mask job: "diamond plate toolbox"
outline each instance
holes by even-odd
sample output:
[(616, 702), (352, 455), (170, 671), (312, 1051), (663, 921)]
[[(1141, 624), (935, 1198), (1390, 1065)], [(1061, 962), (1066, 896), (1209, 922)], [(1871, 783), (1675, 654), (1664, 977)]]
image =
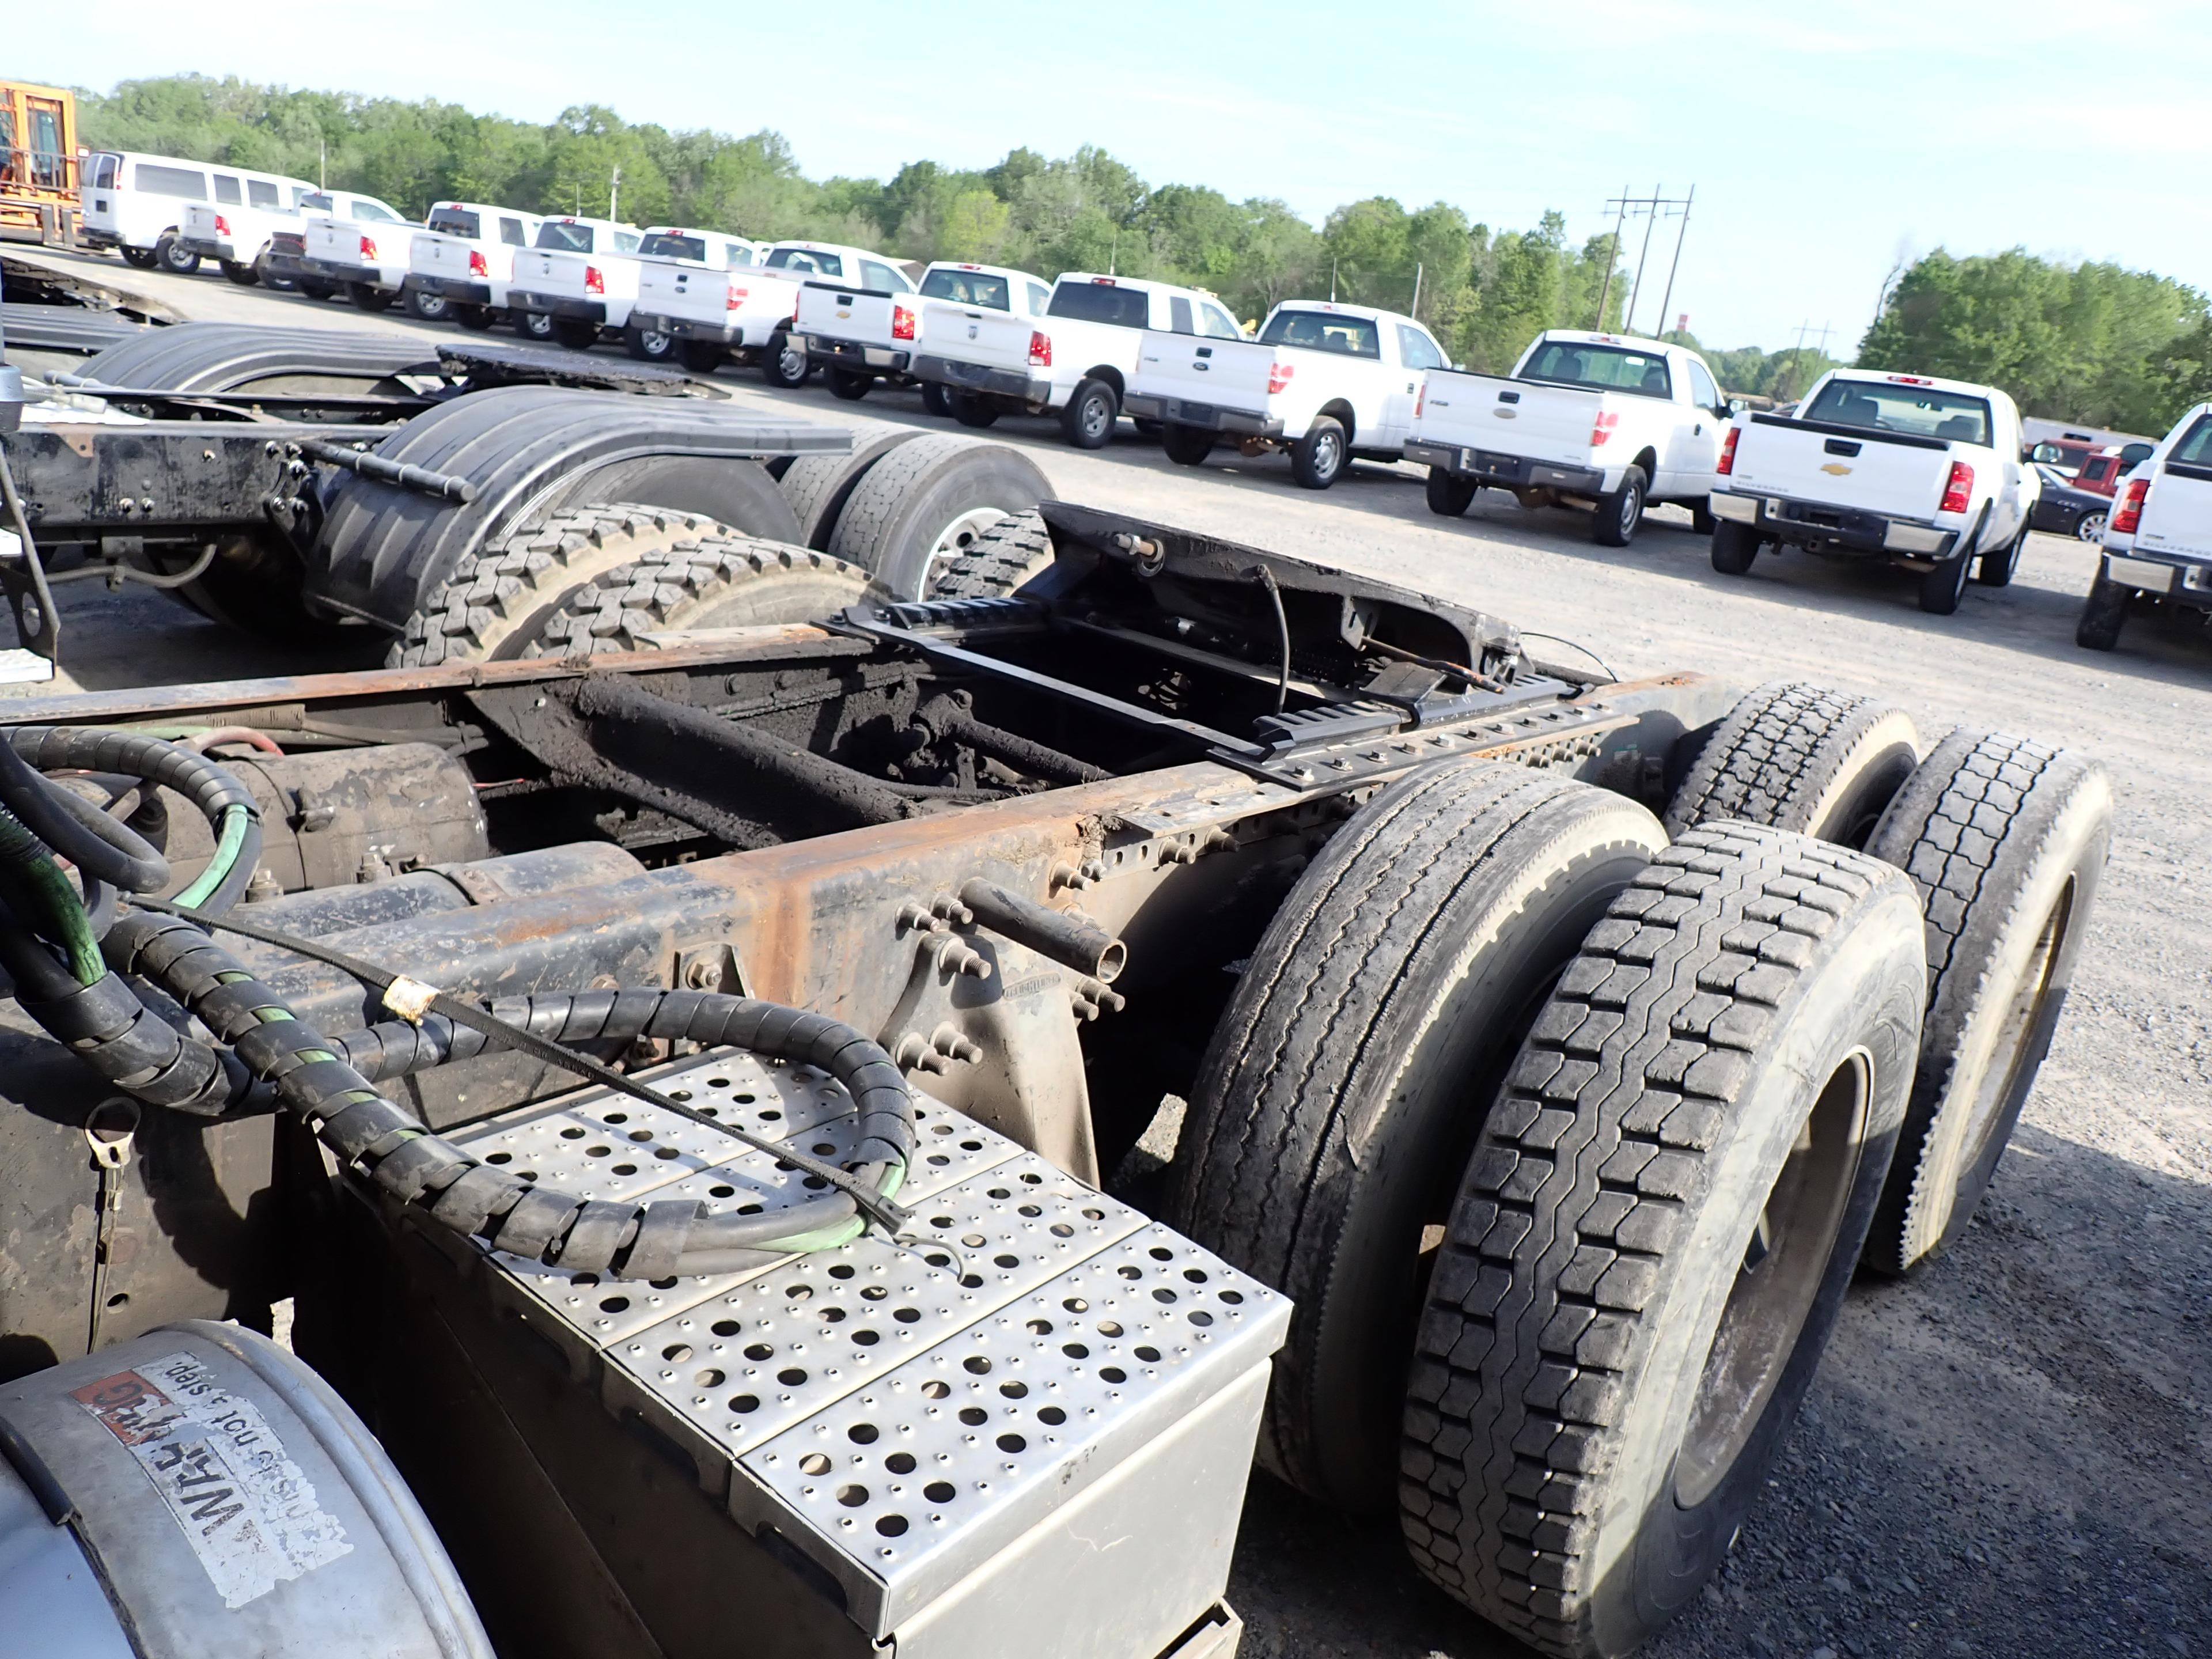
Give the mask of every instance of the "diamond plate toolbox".
[[(1220, 1591), (1271, 1357), (1287, 1331), (1290, 1302), (1170, 1231), (938, 1101), (917, 1099), (915, 1160), (899, 1197), (913, 1212), (911, 1243), (869, 1234), (830, 1251), (762, 1259), (744, 1272), (641, 1283), (608, 1280), (484, 1252), (494, 1296), (566, 1352), (577, 1383), (595, 1389), (611, 1414), (644, 1419), (695, 1463), (700, 1484), (748, 1532), (794, 1547), (834, 1581), (859, 1632), (901, 1652), (1051, 1652), (1048, 1630), (1020, 1631), (1019, 1604), (1048, 1623), (1066, 1609), (1007, 1586), (1061, 1573), (1107, 1583), (1128, 1574), (1122, 1601), (1163, 1604), (1131, 1625), (1132, 1659), (1164, 1646), (1146, 1620), (1195, 1618)], [(799, 1176), (774, 1157), (631, 1098), (591, 1090), (501, 1115), (452, 1136), (475, 1155), (583, 1197), (695, 1197), (711, 1210), (776, 1208), (804, 1194)], [(854, 1142), (852, 1101), (813, 1068), (723, 1051), (659, 1067), (653, 1080), (696, 1110), (840, 1161)], [(1127, 1565), (1088, 1566), (1102, 1525), (1130, 1540)]]

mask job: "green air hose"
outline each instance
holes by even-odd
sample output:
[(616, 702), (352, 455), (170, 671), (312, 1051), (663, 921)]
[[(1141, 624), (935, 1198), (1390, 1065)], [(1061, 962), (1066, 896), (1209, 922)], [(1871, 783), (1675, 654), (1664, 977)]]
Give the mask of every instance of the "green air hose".
[(106, 975), (106, 968), (80, 896), (40, 839), (11, 814), (0, 808), (0, 876), (10, 908), (37, 933), (61, 945), (68, 955), (70, 975), (82, 985), (92, 985)]

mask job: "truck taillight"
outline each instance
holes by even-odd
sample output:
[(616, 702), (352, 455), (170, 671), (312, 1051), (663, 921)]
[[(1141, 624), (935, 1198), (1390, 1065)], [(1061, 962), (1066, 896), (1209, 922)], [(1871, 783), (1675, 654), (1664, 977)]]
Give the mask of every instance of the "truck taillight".
[(1726, 476), (1732, 473), (1734, 459), (1740, 435), (1740, 428), (1731, 427), (1725, 434), (1716, 471), (1720, 475)]
[(1972, 466), (1962, 461), (1953, 461), (1939, 508), (1939, 512), (1963, 514), (1967, 511), (1973, 485), (1974, 473)]
[(218, 214), (215, 216), (214, 222), (215, 232), (217, 235), (228, 237), (232, 234), (231, 228), (226, 217)]
[(2149, 485), (2148, 478), (2138, 478), (2128, 481), (2111, 514), (2108, 527), (2114, 533), (2132, 535), (2137, 532)]
[(893, 306), (890, 336), (895, 340), (913, 341), (916, 336), (916, 317), (913, 311), (902, 306)]
[(742, 307), (749, 297), (749, 289), (733, 285), (728, 288), (726, 308), (730, 311), (735, 311)]
[(1601, 447), (1608, 441), (1618, 423), (1619, 415), (1617, 411), (1601, 411), (1595, 416), (1589, 440), (1591, 447)]
[(604, 295), (605, 290), (603, 274), (598, 267), (586, 265), (585, 275), (585, 289), (587, 294)]
[(471, 276), (489, 277), (488, 262), (481, 250), (471, 250), (469, 256), (469, 271)]
[(1425, 412), (1426, 386), (1425, 379), (1417, 397), (1414, 416), (1416, 420), (1421, 419)]
[(1036, 367), (1051, 367), (1053, 363), (1053, 352), (1052, 343), (1048, 335), (1040, 331), (1033, 331), (1030, 341), (1028, 358), (1030, 365)]
[(372, 237), (363, 234), (359, 239), (359, 254), (362, 260), (372, 264), (377, 262), (380, 257), (376, 243)]
[(1295, 374), (1294, 365), (1278, 362), (1270, 366), (1267, 390), (1270, 396), (1285, 391)]

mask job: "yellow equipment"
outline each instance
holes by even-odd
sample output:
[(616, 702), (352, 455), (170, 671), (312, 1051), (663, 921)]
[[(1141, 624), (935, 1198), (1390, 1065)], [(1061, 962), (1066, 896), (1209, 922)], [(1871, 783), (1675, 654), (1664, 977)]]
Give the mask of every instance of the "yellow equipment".
[(66, 89), (0, 79), (0, 238), (69, 244), (76, 240), (80, 181), (76, 111), (73, 95)]

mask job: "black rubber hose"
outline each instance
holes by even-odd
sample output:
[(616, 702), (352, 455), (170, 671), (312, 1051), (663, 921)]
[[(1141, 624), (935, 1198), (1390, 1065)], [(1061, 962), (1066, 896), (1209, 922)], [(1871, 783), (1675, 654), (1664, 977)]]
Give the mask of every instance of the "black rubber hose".
[[(330, 1040), (293, 1016), (276, 994), (199, 929), (180, 919), (133, 910), (119, 919), (102, 943), (112, 967), (159, 983), (234, 1049), (252, 1076), (274, 1084), (280, 1104), (309, 1123), (325, 1146), (396, 1201), (420, 1208), (436, 1222), (501, 1250), (571, 1269), (636, 1279), (721, 1272), (854, 1222), (859, 1208), (848, 1194), (831, 1189), (785, 1209), (753, 1215), (707, 1212), (696, 1200), (633, 1205), (578, 1200), (477, 1161), (379, 1096), (348, 1055), (373, 1045)], [(877, 1045), (848, 1025), (802, 1011), (718, 994), (653, 989), (507, 1000), (493, 1006), (501, 1018), (558, 1042), (574, 1043), (639, 1036), (681, 1038), (815, 1064), (845, 1085), (860, 1111), (855, 1177), (876, 1188), (912, 1157), (912, 1098), (897, 1069)], [(411, 1057), (427, 1065), (480, 1051), (492, 1042), (473, 1030), (428, 1022)], [(377, 1060), (371, 1067), (387, 1076), (422, 1066)]]
[(134, 831), (86, 800), (46, 777), (21, 755), (18, 743), (0, 744), (0, 802), (50, 849), (70, 860), (86, 874), (132, 892), (154, 892), (167, 884), (169, 872), (166, 860)]
[[(58, 829), (62, 841), (27, 817), (25, 823), (84, 873), (131, 892), (152, 892), (168, 884), (169, 872), (160, 854), (118, 820), (38, 774), (47, 770), (72, 769), (121, 775), (159, 785), (183, 795), (206, 819), (220, 842), (226, 814), (239, 812), (244, 836), (221, 884), (195, 902), (195, 907), (218, 915), (239, 901), (258, 864), (262, 844), (258, 804), (242, 781), (217, 763), (181, 744), (137, 732), (106, 728), (24, 726), (13, 729), (0, 747), (0, 800), (14, 805), (12, 789), (35, 790), (41, 803), (59, 796), (60, 810), (84, 829), (99, 849), (82, 856), (66, 827)], [(135, 872), (112, 862), (118, 849), (141, 862)], [(157, 867), (159, 879), (146, 881)]]

